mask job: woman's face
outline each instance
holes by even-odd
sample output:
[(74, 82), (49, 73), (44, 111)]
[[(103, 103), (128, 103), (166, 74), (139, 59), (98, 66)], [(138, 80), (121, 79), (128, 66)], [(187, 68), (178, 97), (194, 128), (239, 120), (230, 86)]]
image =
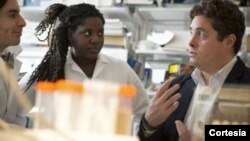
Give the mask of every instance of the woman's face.
[(74, 31), (68, 34), (70, 35), (68, 36), (72, 46), (71, 52), (74, 58), (85, 59), (91, 59), (89, 60), (95, 59), (99, 56), (98, 55), (102, 48), (104, 41), (104, 25), (101, 19), (97, 17), (91, 17), (86, 19), (85, 20), (84, 24), (78, 26), (75, 31)]

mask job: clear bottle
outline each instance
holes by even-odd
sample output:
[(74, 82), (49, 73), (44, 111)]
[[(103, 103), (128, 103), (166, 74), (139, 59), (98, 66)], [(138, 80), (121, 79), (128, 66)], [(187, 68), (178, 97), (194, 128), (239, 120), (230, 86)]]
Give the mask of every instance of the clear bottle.
[(131, 135), (132, 131), (132, 119), (133, 113), (132, 115), (133, 109), (133, 101), (136, 94), (136, 87), (132, 85), (122, 85), (120, 86), (119, 99), (119, 105), (117, 119), (116, 134), (124, 135), (129, 136)]
[(80, 113), (81, 113), (80, 120), (78, 120), (80, 127), (79, 125), (78, 131), (82, 133), (90, 134), (107, 135), (114, 135), (114, 134), (116, 130), (116, 123), (118, 104), (118, 96), (119, 86), (118, 84), (106, 81), (98, 80), (85, 80), (83, 84), (85, 89), (84, 93), (83, 100)]
[(55, 84), (53, 82), (43, 81), (38, 81), (36, 85), (36, 96), (35, 109), (36, 107), (38, 111), (35, 114), (34, 128), (38, 129), (45, 128), (51, 128), (53, 127), (54, 117), (53, 98), (54, 99)]
[(60, 130), (63, 131), (67, 132), (71, 132), (75, 130), (76, 123), (75, 119), (79, 116), (79, 110), (83, 92), (83, 88), (82, 84), (73, 81), (67, 80), (60, 80), (56, 82), (56, 88), (55, 99), (54, 104), (55, 102), (55, 127)]

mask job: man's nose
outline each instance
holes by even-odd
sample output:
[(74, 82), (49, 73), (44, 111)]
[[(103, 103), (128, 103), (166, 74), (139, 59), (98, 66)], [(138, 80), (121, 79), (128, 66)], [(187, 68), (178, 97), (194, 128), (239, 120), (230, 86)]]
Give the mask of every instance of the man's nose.
[(26, 26), (26, 23), (24, 19), (21, 15), (19, 15), (18, 24), (19, 26), (24, 27)]
[(195, 47), (195, 41), (196, 43), (195, 39), (195, 35), (191, 35), (191, 37), (189, 43), (190, 48), (191, 47)]

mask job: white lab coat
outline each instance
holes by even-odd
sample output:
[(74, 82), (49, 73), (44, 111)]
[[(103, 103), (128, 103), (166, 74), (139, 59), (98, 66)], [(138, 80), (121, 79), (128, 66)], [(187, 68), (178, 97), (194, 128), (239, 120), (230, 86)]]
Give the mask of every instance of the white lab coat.
[[(100, 53), (98, 57), (98, 58), (92, 78), (93, 79), (98, 79), (102, 80), (109, 81), (121, 84), (132, 84), (136, 86), (137, 90), (137, 94), (136, 98), (134, 102), (133, 112), (134, 116), (133, 118), (134, 124), (133, 133), (135, 134), (138, 130), (141, 117), (146, 111), (147, 108), (149, 103), (149, 99), (143, 86), (140, 80), (136, 74), (127, 63), (121, 60), (111, 57), (105, 55)], [(65, 66), (65, 78), (67, 79), (76, 81), (82, 83), (85, 79), (89, 79), (88, 78), (85, 74), (80, 68), (74, 61), (70, 53), (68, 53), (67, 60)], [(26, 93), (31, 100), (34, 105), (35, 99), (35, 95), (34, 84)], [(28, 73), (28, 74), (23, 77), (24, 78), (20, 80), (19, 85), (23, 88), (24, 88), (31, 74), (31, 72)]]
[[(19, 104), (15, 93), (11, 90), (10, 89), (10, 84), (7, 82), (5, 82), (9, 80), (4, 80), (4, 78), (1, 70), (0, 73), (0, 118), (1, 118), (7, 122), (13, 124), (22, 125), (20, 126), (25, 126), (25, 117), (18, 115), (18, 114), (21, 109), (20, 105)], [(22, 51), (21, 47), (19, 46), (11, 46), (7, 48), (2, 52), (10, 52), (14, 54), (14, 68), (12, 69), (11, 70), (14, 75), (15, 75), (16, 79), (17, 80), (22, 63), (22, 62), (17, 59), (16, 60), (16, 56), (20, 54)]]

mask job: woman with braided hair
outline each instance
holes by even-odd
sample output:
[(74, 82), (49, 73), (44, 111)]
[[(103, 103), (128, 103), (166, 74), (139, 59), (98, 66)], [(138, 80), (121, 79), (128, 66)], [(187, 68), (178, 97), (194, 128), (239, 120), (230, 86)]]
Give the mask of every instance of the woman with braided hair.
[(44, 39), (39, 39), (44, 41), (48, 40), (49, 49), (42, 61), (34, 71), (28, 73), (20, 80), (19, 84), (25, 91), (31, 101), (34, 105), (35, 97), (35, 93), (34, 86), (37, 81), (56, 81), (60, 79), (64, 79), (73, 80), (78, 82), (82, 82), (86, 79), (98, 79), (123, 84), (134, 84), (137, 88), (137, 96), (134, 102), (133, 112), (135, 125), (139, 124), (141, 117), (147, 108), (149, 100), (147, 95), (140, 80), (133, 70), (129, 66), (127, 63), (121, 60), (101, 54), (100, 52), (103, 46), (104, 40), (104, 27), (105, 21), (103, 16), (95, 6), (83, 3), (80, 4), (68, 6), (61, 4), (53, 4), (47, 8), (45, 18), (40, 23), (36, 29), (36, 36), (39, 37), (48, 29), (48, 36)]

